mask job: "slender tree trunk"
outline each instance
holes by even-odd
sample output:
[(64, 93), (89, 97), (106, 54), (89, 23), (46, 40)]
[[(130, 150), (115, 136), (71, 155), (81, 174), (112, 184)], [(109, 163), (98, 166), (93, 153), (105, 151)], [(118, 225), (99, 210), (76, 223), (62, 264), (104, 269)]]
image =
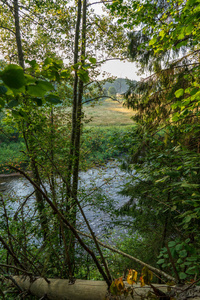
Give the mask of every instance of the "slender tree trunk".
[[(78, 76), (76, 66), (75, 68), (75, 72), (73, 90), (73, 97), (72, 118), (72, 122), (71, 137), (70, 148), (67, 175), (67, 184), (68, 182), (67, 191), (67, 201), (69, 201), (68, 199), (70, 198), (71, 194), (70, 189), (71, 191), (71, 181), (72, 169), (74, 153), (75, 145), (76, 126), (77, 114), (77, 101), (78, 81)], [(78, 0), (78, 8), (76, 26), (75, 36), (74, 57), (74, 65), (75, 67), (78, 62), (79, 54), (79, 45), (80, 31), (81, 11), (81, 0)], [(68, 211), (69, 207), (67, 206), (66, 210)]]
[[(74, 58), (75, 73), (74, 77), (73, 94), (72, 118), (72, 123), (71, 136), (69, 156), (68, 164), (67, 169), (67, 173), (66, 184), (67, 182), (66, 191), (67, 189), (66, 198), (66, 212), (67, 216), (71, 223), (75, 226), (76, 220), (76, 205), (72, 198), (71, 178), (72, 176), (73, 162), (75, 154), (75, 144), (76, 134), (77, 112), (77, 100), (78, 86), (78, 82), (77, 65), (79, 58), (79, 49), (80, 33), (80, 29), (82, 4), (82, 0), (78, 0), (78, 7), (76, 25), (75, 35)], [(68, 251), (70, 258), (70, 264), (69, 269), (71, 277), (73, 277), (75, 266), (75, 239), (71, 231), (65, 228), (65, 233), (68, 245)]]
[[(19, 9), (18, 0), (13, 0), (14, 10), (15, 27), (16, 37), (17, 48), (18, 54), (18, 58), (20, 66), (24, 69), (25, 68), (24, 61), (21, 38), (20, 26), (19, 17)], [(46, 216), (44, 212), (44, 203), (42, 195), (36, 190), (35, 193), (36, 197), (37, 207), (40, 219), (41, 226), (42, 228), (44, 240), (46, 237), (48, 230), (47, 220)], [(31, 167), (33, 174), (34, 180), (39, 186), (41, 185), (41, 181), (38, 169), (33, 155), (33, 151), (30, 151), (31, 147), (31, 145), (28, 138), (25, 137), (25, 130), (24, 132), (24, 137), (26, 140), (26, 146), (28, 153), (29, 151), (31, 162)], [(27, 128), (28, 124), (26, 124)]]
[[(71, 146), (73, 147), (71, 152), (73, 161), (72, 166), (72, 194), (70, 200), (70, 220), (74, 227), (76, 227), (76, 222), (77, 206), (76, 201), (73, 197), (77, 198), (78, 182), (79, 166), (80, 150), (80, 146), (81, 124), (82, 106), (83, 84), (82, 80), (78, 80), (77, 71), (75, 77), (76, 86), (74, 86), (74, 101), (72, 123), (72, 135)], [(81, 40), (82, 38), (81, 55), (81, 65), (83, 65), (85, 60), (85, 53), (86, 31), (86, 0), (83, 0), (82, 24), (82, 35)], [(74, 236), (71, 233), (70, 250), (71, 256), (74, 260), (75, 240)], [(81, 0), (79, 2), (80, 8), (79, 6), (79, 11), (81, 11)], [(78, 59), (76, 52), (75, 54), (76, 59)], [(77, 47), (78, 45), (78, 39), (77, 41)], [(78, 91), (78, 97), (76, 96)], [(79, 32), (78, 34), (77, 39), (79, 36)], [(74, 264), (75, 267), (75, 261)], [(80, 23), (79, 26), (80, 28)]]
[[(83, 84), (84, 84), (82, 80), (79, 80), (78, 98), (77, 107), (76, 127), (75, 130), (76, 134), (75, 139), (74, 156), (73, 177), (73, 187), (72, 185), (73, 196), (77, 197), (78, 181), (79, 168), (80, 150), (80, 143), (81, 129), (82, 109), (83, 86)], [(81, 58), (81, 69), (85, 62), (86, 42), (86, 22), (87, 4), (87, 0), (83, 0), (83, 6), (82, 27), (82, 37)]]
[(22, 47), (21, 36), (20, 28), (19, 15), (19, 11), (18, 0), (13, 0), (14, 7), (14, 11), (15, 27), (15, 31), (16, 39), (18, 54), (18, 58), (20, 66), (24, 69), (25, 68), (24, 63), (24, 59)]

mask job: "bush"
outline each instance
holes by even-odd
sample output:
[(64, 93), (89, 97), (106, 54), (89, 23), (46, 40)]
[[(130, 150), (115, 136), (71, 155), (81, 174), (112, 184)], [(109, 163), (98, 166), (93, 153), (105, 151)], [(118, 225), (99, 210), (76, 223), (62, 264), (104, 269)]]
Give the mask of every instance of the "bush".
[(1, 174), (5, 174), (12, 173), (13, 171), (9, 169), (8, 164), (11, 164), (15, 166), (21, 168), (25, 168), (23, 167), (27, 166), (27, 162), (25, 160), (24, 155), (21, 151), (25, 150), (25, 144), (22, 142), (12, 142), (8, 144), (6, 143), (1, 143), (0, 152), (0, 172)]
[(135, 136), (134, 126), (121, 126), (117, 127), (91, 127), (83, 132), (82, 141), (82, 157), (83, 165), (87, 168), (106, 163), (107, 161), (128, 153), (130, 147), (129, 145), (134, 142), (134, 134)]

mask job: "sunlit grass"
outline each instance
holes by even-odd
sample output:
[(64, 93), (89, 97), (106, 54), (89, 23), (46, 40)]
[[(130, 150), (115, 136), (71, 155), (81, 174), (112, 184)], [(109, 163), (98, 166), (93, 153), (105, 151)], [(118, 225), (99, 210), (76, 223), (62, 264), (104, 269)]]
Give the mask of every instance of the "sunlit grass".
[(132, 119), (131, 118), (134, 114), (133, 110), (127, 108), (123, 106), (123, 104), (116, 101), (114, 101), (110, 99), (106, 99), (99, 104), (97, 104), (94, 106), (84, 106), (83, 110), (85, 114), (86, 120), (92, 119), (91, 120), (87, 125), (90, 126), (115, 126), (132, 125), (134, 124)]

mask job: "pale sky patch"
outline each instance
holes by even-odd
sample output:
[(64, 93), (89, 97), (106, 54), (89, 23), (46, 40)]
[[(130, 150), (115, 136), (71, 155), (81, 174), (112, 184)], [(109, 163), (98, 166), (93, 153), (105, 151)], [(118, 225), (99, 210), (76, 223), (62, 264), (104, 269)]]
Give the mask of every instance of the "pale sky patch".
[(134, 62), (123, 61), (115, 60), (111, 60), (113, 61), (108, 61), (103, 64), (102, 63), (101, 70), (104, 71), (105, 71), (109, 73), (113, 76), (115, 76), (119, 78), (127, 78), (131, 80), (135, 80), (139, 81), (141, 78), (141, 76), (137, 75), (138, 70)]

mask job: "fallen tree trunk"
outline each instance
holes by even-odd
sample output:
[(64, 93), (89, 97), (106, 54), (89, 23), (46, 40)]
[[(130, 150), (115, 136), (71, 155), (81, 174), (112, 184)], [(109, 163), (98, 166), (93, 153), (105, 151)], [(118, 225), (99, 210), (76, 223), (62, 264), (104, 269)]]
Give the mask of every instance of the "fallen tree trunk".
[(49, 285), (43, 278), (39, 278), (32, 282), (29, 277), (19, 276), (13, 276), (18, 285), (24, 290), (28, 291), (32, 294), (40, 298), (44, 296), (48, 299), (55, 300), (104, 300), (107, 292), (107, 285), (105, 281), (100, 281), (80, 280), (76, 280), (74, 284), (69, 284), (69, 281), (66, 279), (50, 279)]
[[(46, 299), (55, 300), (104, 300), (107, 295), (107, 285), (105, 281), (80, 280), (76, 280), (74, 284), (69, 284), (69, 281), (66, 279), (48, 279), (49, 283), (43, 278), (39, 278), (35, 280), (31, 280), (30, 276), (12, 276), (21, 289), (29, 292), (33, 295), (37, 296), (39, 298), (46, 296)], [(134, 299), (137, 300), (141, 300), (141, 296), (147, 293), (150, 289), (149, 285), (142, 288), (137, 283), (134, 287)], [(126, 297), (122, 296), (119, 299), (124, 300), (124, 299), (129, 300), (133, 299), (131, 296)], [(164, 288), (166, 291), (166, 286)], [(114, 299), (113, 297), (109, 299)]]
[[(61, 300), (101, 300), (110, 299), (130, 300), (132, 299), (137, 300), (146, 299), (150, 299), (149, 291), (153, 292), (154, 296), (157, 295), (157, 299), (162, 299), (170, 300), (168, 299), (184, 300), (188, 299), (195, 300), (200, 300), (200, 287), (195, 285), (195, 283), (188, 285), (178, 286), (174, 286), (169, 289), (168, 285), (155, 284), (148, 286), (141, 287), (139, 283), (132, 286), (133, 290), (133, 299), (130, 295), (126, 297), (121, 295), (118, 299), (116, 296), (112, 296), (108, 297), (108, 291), (106, 281), (79, 280), (76, 280), (74, 284), (70, 284), (68, 279), (50, 279), (46, 280), (40, 277), (35, 279), (33, 277), (25, 276), (12, 276), (13, 281), (8, 280), (13, 283), (19, 287), (21, 291), (26, 291), (33, 295), (37, 296), (38, 299)], [(130, 286), (124, 281), (126, 287)]]

